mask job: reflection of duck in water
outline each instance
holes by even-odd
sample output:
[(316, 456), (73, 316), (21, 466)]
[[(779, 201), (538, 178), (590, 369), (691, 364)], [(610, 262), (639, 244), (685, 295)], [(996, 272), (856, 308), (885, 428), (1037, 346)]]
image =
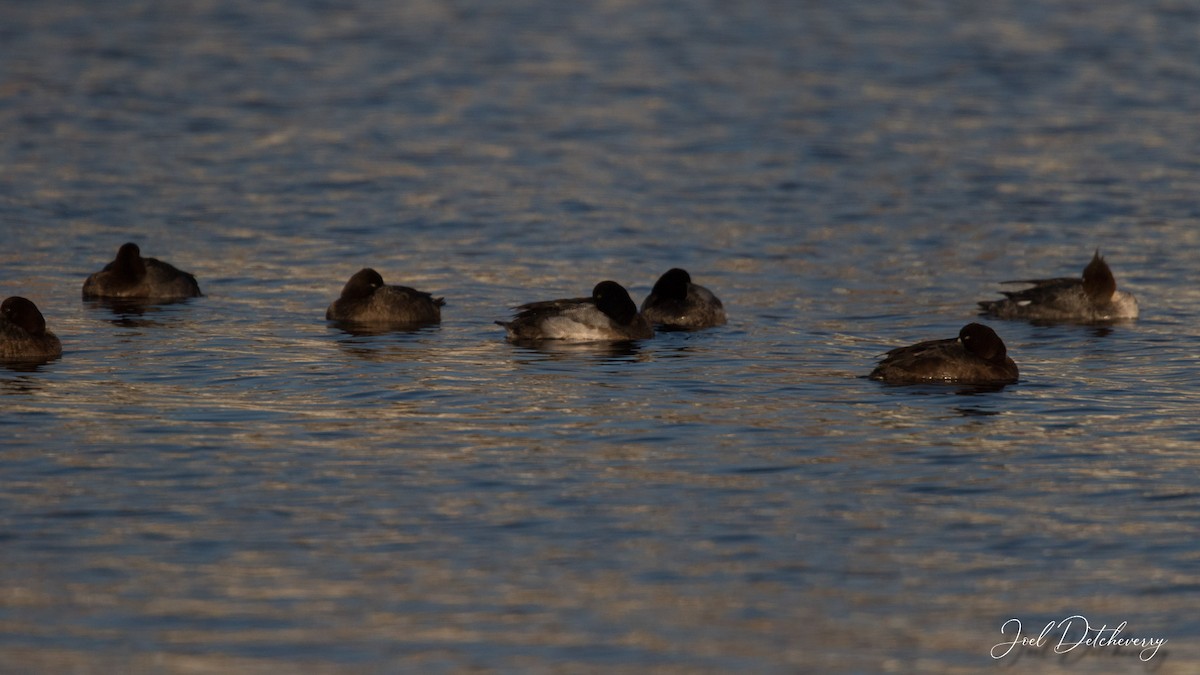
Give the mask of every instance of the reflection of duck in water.
[(641, 312), (650, 323), (670, 329), (693, 330), (726, 324), (726, 317), (721, 301), (708, 289), (692, 282), (689, 273), (679, 268), (673, 268), (662, 275), (642, 304)]
[(530, 303), (516, 307), (517, 313), (511, 322), (495, 322), (506, 328), (508, 340), (529, 341), (554, 339), (580, 341), (645, 339), (653, 337), (654, 332), (649, 322), (638, 311), (637, 306), (623, 287), (614, 281), (603, 281), (595, 286), (591, 297), (564, 299)]
[(119, 299), (174, 300), (202, 296), (194, 275), (181, 271), (168, 263), (152, 258), (141, 257), (139, 246), (133, 243), (126, 243), (120, 247), (116, 259), (109, 263), (101, 270), (89, 276), (84, 283), (82, 291), (84, 299), (100, 298)]
[(1138, 303), (1132, 294), (1118, 290), (1112, 272), (1097, 250), (1080, 278), (1069, 277), (1035, 280), (1001, 282), (1032, 284), (1032, 287), (1019, 291), (1004, 291), (1006, 299), (978, 302), (984, 314), (1003, 319), (1024, 319), (1038, 321), (1096, 322), (1133, 319), (1138, 316)]
[(445, 303), (443, 298), (435, 298), (429, 293), (422, 292), (406, 286), (386, 285), (378, 272), (370, 268), (364, 268), (352, 276), (343, 288), (340, 297), (329, 306), (326, 313), (327, 320), (358, 324), (368, 324), (376, 326), (407, 326), (414, 327), (427, 324), (439, 323), (441, 319), (441, 308)]
[(23, 297), (14, 296), (6, 299), (0, 305), (0, 358), (8, 360), (33, 360), (54, 358), (60, 356), (62, 352), (61, 342), (55, 334), (46, 330), (44, 317), (33, 302)]
[(992, 329), (982, 324), (972, 323), (962, 327), (957, 338), (926, 341), (889, 350), (869, 377), (891, 383), (907, 384), (931, 382), (945, 382), (969, 384), (1005, 384), (1018, 381), (1017, 365), (1007, 356), (1005, 344)]

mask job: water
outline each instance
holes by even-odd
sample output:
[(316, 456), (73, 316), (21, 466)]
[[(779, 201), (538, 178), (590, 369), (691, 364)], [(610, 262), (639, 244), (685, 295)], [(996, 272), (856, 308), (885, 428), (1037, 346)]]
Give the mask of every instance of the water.
[[(63, 358), (32, 370), (0, 369), (0, 672), (974, 672), (996, 666), (1043, 672), (1191, 672), (1200, 666), (1200, 523), (1197, 286), (1200, 65), (1196, 8), (1181, 2), (799, 3), (293, 2), (7, 2), (0, 10), (0, 293), (33, 298), (65, 345)], [(955, 334), (1003, 279), (1079, 274), (1097, 246), (1144, 311), (1139, 321), (1102, 328), (991, 321), (1021, 368), (1022, 382), (996, 391), (882, 386), (863, 377), (886, 348)], [(670, 266), (683, 266), (725, 300), (731, 323), (708, 332), (665, 334), (630, 347), (509, 345), (494, 322), (520, 302), (586, 294), (599, 279), (618, 279), (639, 301)], [(412, 333), (353, 336), (325, 324), (322, 312), (352, 272), (368, 264), (395, 282), (446, 296), (443, 325)], [(126, 241), (197, 275), (206, 298), (125, 315), (79, 300), (80, 284)], [(1005, 620), (1020, 617), (1027, 633), (1072, 615), (1168, 642), (1147, 666), (1129, 649), (1031, 650), (993, 662)]]

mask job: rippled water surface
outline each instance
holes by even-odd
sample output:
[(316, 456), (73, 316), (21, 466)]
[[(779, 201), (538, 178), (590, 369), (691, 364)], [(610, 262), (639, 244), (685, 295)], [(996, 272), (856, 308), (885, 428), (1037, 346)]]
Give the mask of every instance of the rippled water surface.
[[(647, 2), (41, 2), (13, 0), (0, 9), (0, 294), (32, 298), (65, 345), (61, 360), (0, 372), (0, 672), (973, 672), (996, 667), (1044, 672), (1196, 672), (1200, 667), (1200, 435), (1197, 247), (1200, 243), (1200, 10), (1188, 2)], [(1143, 309), (1137, 322), (1094, 327), (991, 321), (1022, 370), (1020, 383), (997, 390), (883, 386), (864, 377), (887, 348), (956, 334), (1003, 280), (1078, 275), (1097, 246)], [(520, 302), (585, 295), (599, 279), (618, 279), (640, 302), (661, 272), (680, 265), (725, 300), (729, 325), (623, 345), (510, 345), (494, 322)], [(324, 308), (361, 266), (447, 299), (440, 327), (357, 336), (324, 323)], [(129, 312), (79, 300), (81, 283), (126, 241), (197, 275), (206, 297)], [(1131, 648), (1027, 649), (995, 662), (989, 655), (1007, 619), (1021, 618), (1027, 634), (1072, 615), (1168, 643), (1145, 665)]]

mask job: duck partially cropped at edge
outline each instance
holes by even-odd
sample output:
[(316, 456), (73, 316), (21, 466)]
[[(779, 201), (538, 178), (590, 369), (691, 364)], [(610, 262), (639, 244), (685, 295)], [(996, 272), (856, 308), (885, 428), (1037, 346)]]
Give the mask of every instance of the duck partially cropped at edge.
[(446, 304), (443, 298), (405, 286), (385, 284), (381, 275), (373, 268), (364, 268), (352, 276), (342, 289), (340, 297), (328, 306), (326, 314), (326, 320), (354, 323), (404, 326), (416, 326), (439, 323), (441, 319), (441, 307)]
[(173, 300), (202, 296), (201, 291), (194, 276), (158, 259), (142, 256), (137, 243), (125, 243), (118, 251), (116, 258), (101, 270), (90, 275), (83, 284), (82, 293), (84, 299), (102, 298), (119, 299)]
[(679, 268), (671, 268), (658, 279), (651, 292), (642, 303), (641, 312), (650, 323), (671, 330), (694, 330), (726, 324), (726, 316), (722, 303), (710, 290), (693, 282), (688, 272)]
[(58, 336), (47, 330), (44, 317), (33, 302), (21, 296), (12, 296), (0, 303), (0, 360), (36, 360), (56, 358), (62, 354), (62, 346)]
[(1080, 278), (1067, 277), (1047, 279), (1001, 282), (1006, 284), (1021, 283), (1033, 286), (1019, 291), (1004, 291), (1005, 299), (979, 302), (983, 314), (1003, 319), (1023, 319), (1037, 321), (1088, 322), (1100, 322), (1135, 319), (1139, 313), (1137, 300), (1132, 294), (1118, 290), (1115, 279), (1109, 267), (1097, 250)]
[(1006, 384), (1018, 381), (1018, 367), (1009, 356), (1002, 340), (990, 327), (977, 323), (969, 323), (961, 329), (957, 338), (926, 341), (888, 351), (869, 377), (890, 383), (907, 384), (940, 382), (970, 384)]
[(614, 281), (602, 281), (594, 287), (591, 297), (552, 300), (525, 304), (515, 308), (517, 313), (511, 322), (495, 321), (506, 329), (508, 339), (515, 341), (560, 340), (585, 341), (620, 341), (652, 338), (654, 333), (651, 323), (642, 315), (624, 287)]

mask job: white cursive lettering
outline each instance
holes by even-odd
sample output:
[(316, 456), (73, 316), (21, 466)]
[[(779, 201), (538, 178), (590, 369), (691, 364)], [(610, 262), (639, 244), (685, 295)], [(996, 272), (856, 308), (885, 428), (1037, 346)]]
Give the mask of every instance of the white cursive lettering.
[(1111, 629), (1106, 623), (1095, 628), (1084, 615), (1073, 615), (1056, 622), (1051, 620), (1036, 637), (1022, 634), (1023, 625), (1020, 619), (1014, 617), (1004, 622), (1001, 627), (1001, 634), (1007, 636), (1011, 628), (1013, 632), (1011, 639), (994, 645), (990, 651), (991, 657), (996, 660), (1006, 658), (1017, 646), (1026, 649), (1043, 649), (1047, 644), (1048, 637), (1057, 632), (1059, 641), (1051, 648), (1055, 654), (1065, 655), (1081, 647), (1093, 649), (1114, 648), (1114, 654), (1120, 654), (1121, 648), (1140, 648), (1138, 659), (1146, 663), (1155, 657), (1168, 639), (1159, 637), (1121, 637), (1129, 622), (1123, 621)]
[[(1022, 622), (1017, 618), (1013, 618), (1006, 621), (1002, 626), (1001, 633), (1005, 634), (1009, 625), (1015, 623), (1015, 635), (1011, 641), (999, 643), (992, 647), (991, 652), (992, 659), (1000, 659), (1006, 657), (1016, 646), (1043, 648), (1047, 634), (1054, 628), (1055, 622), (1049, 622), (1041, 632), (1037, 638), (1021, 636)], [(997, 655), (996, 651), (1000, 648), (1008, 646), (1003, 653)]]

